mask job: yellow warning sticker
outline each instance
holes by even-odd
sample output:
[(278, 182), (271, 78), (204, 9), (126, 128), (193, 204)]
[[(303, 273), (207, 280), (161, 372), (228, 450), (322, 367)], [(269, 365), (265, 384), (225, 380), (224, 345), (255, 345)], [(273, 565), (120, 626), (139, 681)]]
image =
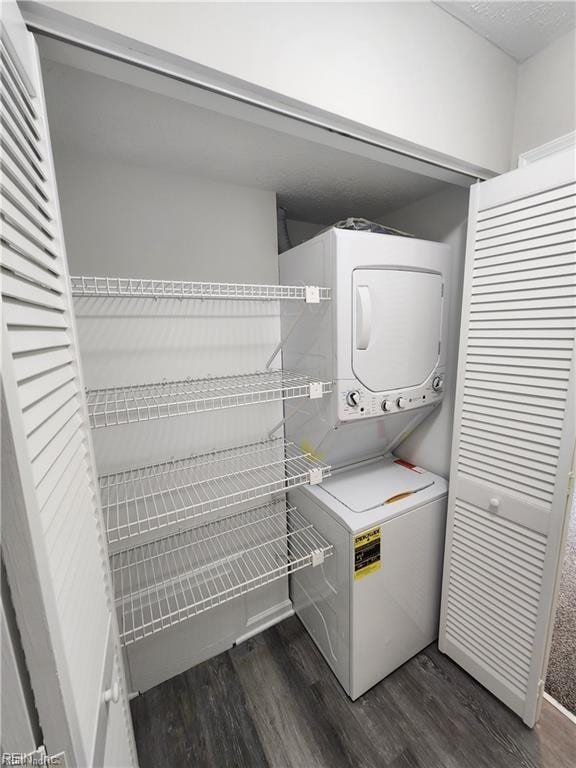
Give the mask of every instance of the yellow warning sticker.
[(381, 534), (380, 527), (366, 531), (354, 537), (354, 579), (358, 580), (379, 570), (381, 566), (380, 555)]

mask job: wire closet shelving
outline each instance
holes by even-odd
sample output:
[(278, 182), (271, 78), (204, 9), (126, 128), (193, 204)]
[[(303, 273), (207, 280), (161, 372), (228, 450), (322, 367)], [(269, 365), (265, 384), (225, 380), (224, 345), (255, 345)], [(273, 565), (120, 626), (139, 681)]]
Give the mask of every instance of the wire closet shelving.
[(210, 411), (228, 408), (303, 397), (315, 399), (331, 392), (331, 383), (316, 381), (305, 375), (281, 370), (269, 370), (256, 373), (233, 376), (177, 380), (138, 385), (87, 390), (87, 404), (91, 428), (98, 428)]
[(127, 645), (244, 594), (309, 565), (319, 565), (333, 552), (333, 548), (305, 519), (297, 510), (281, 501), (239, 513), (214, 522), (112, 555), (111, 564), (121, 639)]
[[(98, 481), (111, 556), (110, 560), (122, 643), (128, 645), (303, 568), (321, 565), (334, 549), (281, 494), (295, 486), (319, 483), (330, 475), (330, 467), (283, 438), (278, 438), (101, 475)], [(231, 376), (176, 380), (87, 390), (88, 416), (93, 429), (300, 397), (319, 398), (331, 392), (332, 382), (318, 381), (306, 375), (268, 368), (261, 372)], [(202, 299), (289, 300), (315, 304), (330, 300), (330, 289), (316, 286), (263, 285), (79, 276), (70, 278), (73, 297)], [(204, 522), (201, 517), (227, 509), (226, 515)], [(232, 509), (242, 504), (241, 512)]]
[(178, 524), (196, 517), (254, 500), (304, 484), (317, 484), (330, 475), (330, 467), (282, 437), (261, 442), (100, 476), (100, 491), (108, 538), (110, 544), (172, 525)]
[(245, 284), (181, 281), (156, 280), (137, 278), (123, 278), (80, 276), (70, 276), (73, 297), (105, 297), (164, 298), (268, 300), (301, 300), (311, 304), (330, 299), (330, 289), (325, 287), (258, 284)]

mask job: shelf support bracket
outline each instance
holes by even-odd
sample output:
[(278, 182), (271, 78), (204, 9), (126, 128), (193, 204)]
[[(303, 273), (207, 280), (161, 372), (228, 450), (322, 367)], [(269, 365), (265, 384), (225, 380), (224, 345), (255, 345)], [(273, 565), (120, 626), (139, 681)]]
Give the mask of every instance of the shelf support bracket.
[[(294, 330), (302, 315), (300, 311), (296, 316), (295, 320), (287, 331), (282, 337), (272, 353), (265, 366), (266, 369), (269, 369), (272, 363), (281, 350), (288, 339)], [(306, 296), (306, 303), (320, 303), (319, 292), (319, 288), (314, 286), (305, 286)], [(310, 290), (312, 298), (308, 299), (308, 293)], [(330, 302), (325, 302), (326, 304)]]
[[(293, 409), (278, 422), (268, 433), (268, 437), (272, 438), (277, 431), (287, 423), (289, 419), (297, 413), (305, 413), (310, 415), (310, 412), (303, 406), (297, 409)], [(322, 382), (314, 382), (310, 384), (309, 399), (319, 399), (323, 397), (323, 393), (322, 389), (323, 385)]]
[(316, 567), (323, 564), (325, 558), (323, 550), (317, 549), (312, 551), (312, 567)]
[(290, 416), (286, 416), (280, 420), (269, 432), (268, 435), (269, 439), (271, 439), (279, 429), (283, 427), (287, 421)]
[(271, 355), (267, 361), (265, 367), (268, 370), (271, 366), (273, 362), (282, 349), (287, 340), (290, 336), (294, 330), (300, 319), (302, 313), (298, 313), (294, 321), (286, 333), (282, 336), (280, 340), (274, 349)]

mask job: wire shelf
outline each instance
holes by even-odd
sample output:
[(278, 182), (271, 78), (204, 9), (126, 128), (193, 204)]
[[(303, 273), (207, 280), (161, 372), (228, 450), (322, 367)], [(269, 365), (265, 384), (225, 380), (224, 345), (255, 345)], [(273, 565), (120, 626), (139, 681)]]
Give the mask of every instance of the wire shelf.
[(330, 299), (330, 289), (325, 287), (254, 284), (244, 284), (201, 282), (156, 280), (132, 278), (96, 277), (90, 276), (71, 276), (72, 295), (76, 297), (130, 297), (214, 299), (303, 300), (311, 304)]
[(127, 645), (260, 587), (302, 568), (320, 564), (333, 553), (333, 548), (294, 507), (288, 507), (283, 500), (247, 511), (113, 555), (111, 565), (122, 642)]
[(242, 503), (247, 502), (300, 485), (321, 483), (330, 473), (330, 468), (293, 444), (279, 438), (253, 444), (100, 476), (100, 490), (109, 543), (113, 543)]
[(331, 383), (316, 381), (305, 375), (278, 370), (270, 370), (251, 374), (223, 377), (213, 377), (202, 379), (188, 379), (122, 387), (87, 390), (87, 402), (91, 428), (97, 428), (151, 420), (260, 403), (304, 397), (315, 399), (331, 392)]

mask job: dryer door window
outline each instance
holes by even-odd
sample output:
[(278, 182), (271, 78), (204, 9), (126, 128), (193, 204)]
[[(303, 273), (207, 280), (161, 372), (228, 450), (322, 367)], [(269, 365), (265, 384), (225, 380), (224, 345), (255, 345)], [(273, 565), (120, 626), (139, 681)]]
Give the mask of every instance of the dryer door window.
[(376, 392), (402, 390), (421, 385), (429, 378), (438, 363), (442, 320), (442, 277), (439, 273), (391, 268), (359, 269), (353, 271), (352, 364), (354, 374), (365, 387)]

